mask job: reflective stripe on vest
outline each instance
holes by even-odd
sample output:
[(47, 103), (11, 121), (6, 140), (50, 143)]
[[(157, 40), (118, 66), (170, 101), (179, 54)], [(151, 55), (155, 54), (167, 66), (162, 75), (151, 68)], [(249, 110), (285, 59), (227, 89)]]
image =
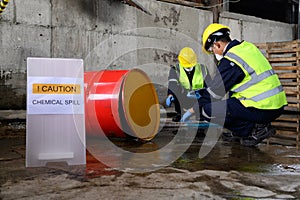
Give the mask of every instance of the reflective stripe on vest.
[(178, 83), (178, 80), (176, 79), (169, 79), (169, 82), (174, 82)]
[(285, 94), (282, 86), (277, 76), (269, 63), (266, 59), (261, 53), (253, 44), (246, 42), (242, 42), (241, 44), (233, 47), (226, 53), (225, 57), (230, 60), (237, 64), (245, 73), (245, 77), (242, 82), (236, 85), (230, 90), (234, 92), (232, 96), (240, 99), (242, 104), (247, 107), (254, 107), (264, 109), (276, 109), (281, 107), (287, 104)]
[(232, 53), (229, 52), (225, 55), (228, 56), (230, 58), (235, 60), (243, 66), (246, 71), (247, 71), (251, 78), (252, 79), (242, 85), (235, 89), (234, 88), (234, 92), (240, 92), (245, 90), (257, 83), (264, 80), (265, 79), (275, 74), (274, 70), (272, 69), (266, 71), (258, 75), (243, 59), (236, 55)]
[(244, 100), (252, 100), (256, 102), (260, 101), (273, 96), (276, 94), (277, 94), (283, 91), (283, 87), (281, 85), (272, 89), (257, 95), (250, 98), (246, 98), (244, 97), (239, 99)]
[(192, 81), (192, 86), (191, 88), (190, 83), (187, 75), (183, 67), (182, 67), (177, 64), (176, 66), (176, 70), (179, 78), (179, 81), (184, 88), (188, 90), (193, 90), (200, 89), (204, 87), (204, 78), (207, 74), (206, 66), (198, 64), (195, 66), (195, 70), (194, 75)]

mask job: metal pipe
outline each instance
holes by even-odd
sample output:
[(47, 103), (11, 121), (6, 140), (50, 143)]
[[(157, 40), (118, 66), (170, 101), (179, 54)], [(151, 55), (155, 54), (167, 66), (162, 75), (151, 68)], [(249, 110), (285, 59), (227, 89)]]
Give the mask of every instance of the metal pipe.
[(0, 14), (2, 14), (2, 13), (5, 9), (6, 8), (8, 3), (9, 3), (10, 0), (1, 0), (0, 3)]

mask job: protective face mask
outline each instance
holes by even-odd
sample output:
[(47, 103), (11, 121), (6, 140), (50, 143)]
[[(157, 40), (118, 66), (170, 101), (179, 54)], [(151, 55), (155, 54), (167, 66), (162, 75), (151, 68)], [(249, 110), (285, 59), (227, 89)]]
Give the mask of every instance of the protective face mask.
[(191, 67), (189, 68), (184, 68), (185, 70), (189, 72), (193, 70), (194, 68), (195, 67)]
[(223, 56), (218, 54), (215, 54), (215, 58), (219, 61), (223, 58)]

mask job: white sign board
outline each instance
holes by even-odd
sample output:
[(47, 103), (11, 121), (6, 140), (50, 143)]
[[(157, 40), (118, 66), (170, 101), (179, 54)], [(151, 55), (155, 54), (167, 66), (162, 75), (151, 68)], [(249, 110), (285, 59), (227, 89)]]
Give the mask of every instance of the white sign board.
[(62, 161), (66, 162), (70, 165), (77, 165), (86, 164), (85, 139), (84, 90), (84, 76), (83, 61), (79, 59), (43, 58), (27, 58), (27, 98), (26, 139), (26, 167), (30, 167), (45, 166), (47, 162), (58, 162)]
[(27, 113), (30, 114), (84, 114), (84, 97), (82, 94), (84, 89), (82, 85), (83, 79), (81, 78), (59, 77), (28, 77), (27, 82), (29, 87), (27, 88), (28, 94), (28, 102)]

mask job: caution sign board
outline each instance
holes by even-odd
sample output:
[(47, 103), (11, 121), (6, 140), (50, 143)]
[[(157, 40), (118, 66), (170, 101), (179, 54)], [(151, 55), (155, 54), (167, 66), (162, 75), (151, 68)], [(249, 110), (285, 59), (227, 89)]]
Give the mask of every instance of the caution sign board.
[(28, 114), (83, 114), (84, 110), (84, 98), (82, 94), (84, 90), (82, 82), (83, 82), (82, 78), (58, 77), (28, 77), (28, 88), (27, 86), (28, 94)]
[(84, 78), (83, 60), (79, 59), (45, 58), (27, 58), (27, 98), (26, 139), (26, 167), (31, 167), (44, 166), (49, 162), (66, 162), (70, 165), (77, 165), (86, 164), (85, 149), (85, 127), (84, 104)]

